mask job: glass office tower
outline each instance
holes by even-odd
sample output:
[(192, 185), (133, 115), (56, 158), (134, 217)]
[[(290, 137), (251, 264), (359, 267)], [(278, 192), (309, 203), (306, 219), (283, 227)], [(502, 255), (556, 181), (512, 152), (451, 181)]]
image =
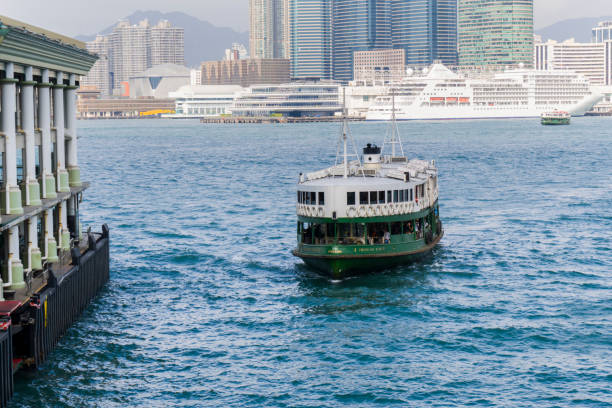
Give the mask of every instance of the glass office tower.
[(447, 65), (457, 65), (457, 0), (391, 0), (392, 30), (393, 48), (403, 48), (406, 53), (406, 64), (414, 66), (426, 66), (438, 60)]
[(391, 48), (391, 23), (390, 0), (334, 0), (332, 8), (332, 46), (333, 50), (332, 59), (332, 73), (334, 80), (348, 81), (353, 79), (353, 52), (358, 51)]
[(295, 79), (309, 78), (332, 79), (331, 63), (332, 47), (331, 42), (332, 38), (331, 27), (331, 0), (289, 0), (290, 39), (291, 77)]
[(533, 65), (534, 42), (533, 37), (533, 0), (459, 0), (458, 43), (460, 65), (466, 67), (472, 67), (484, 69), (517, 65), (521, 63), (528, 67)]

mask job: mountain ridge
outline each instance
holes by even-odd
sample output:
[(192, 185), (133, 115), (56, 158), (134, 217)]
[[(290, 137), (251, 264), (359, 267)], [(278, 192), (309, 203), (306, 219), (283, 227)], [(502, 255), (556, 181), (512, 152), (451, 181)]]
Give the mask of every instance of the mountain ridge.
[(563, 41), (573, 37), (578, 42), (591, 42), (592, 32), (592, 28), (596, 27), (599, 22), (612, 20), (612, 16), (605, 16), (601, 17), (592, 17), (568, 19), (563, 20), (543, 28), (534, 31), (535, 33), (542, 36), (542, 40), (545, 41), (551, 39), (558, 41)]
[[(174, 26), (184, 28), (185, 32), (184, 38), (185, 46), (185, 65), (192, 67), (199, 67), (201, 62), (205, 61), (222, 59), (226, 48), (230, 48), (232, 43), (237, 42), (248, 46), (249, 32), (239, 32), (227, 27), (218, 27), (208, 22), (178, 11), (165, 13), (153, 10), (143, 11), (139, 10), (123, 18), (131, 24), (135, 24), (144, 19), (148, 19), (150, 24), (155, 25), (160, 20), (167, 20)], [(76, 36), (75, 38), (81, 41), (93, 41), (98, 34), (109, 35), (117, 22), (94, 34)]]

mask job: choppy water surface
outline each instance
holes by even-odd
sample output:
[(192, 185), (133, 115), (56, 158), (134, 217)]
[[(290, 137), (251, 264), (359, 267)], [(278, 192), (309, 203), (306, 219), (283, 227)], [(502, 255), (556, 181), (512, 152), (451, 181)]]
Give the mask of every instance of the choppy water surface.
[[(338, 124), (290, 125), (204, 125), (192, 121), (80, 121), (80, 156), (83, 178), (93, 182), (83, 205), (84, 225), (110, 224), (112, 245), (111, 282), (64, 338), (43, 369), (34, 376), (19, 376), (13, 406), (101, 406), (106, 407), (147, 406), (424, 406), (612, 406), (612, 131), (612, 120), (580, 118), (568, 127), (541, 127), (537, 120), (400, 123), (407, 151), (426, 159), (435, 159), (440, 169), (440, 208), (447, 234), (431, 261), (335, 283), (315, 275), (289, 253), (295, 243), (295, 183), (299, 172), (316, 170), (334, 161)], [(369, 141), (382, 143), (385, 123), (351, 125), (358, 147)]]

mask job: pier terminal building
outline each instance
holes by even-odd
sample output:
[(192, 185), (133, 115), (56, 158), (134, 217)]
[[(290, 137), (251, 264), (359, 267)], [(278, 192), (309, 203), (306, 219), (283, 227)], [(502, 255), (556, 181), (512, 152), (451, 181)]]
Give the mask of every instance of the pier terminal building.
[(101, 235), (83, 231), (80, 220), (79, 206), (88, 183), (82, 181), (78, 162), (76, 118), (76, 93), (81, 75), (86, 75), (98, 57), (86, 50), (83, 43), (0, 15), (0, 149), (1, 153), (0, 224), (0, 406), (5, 406), (13, 393), (13, 373), (20, 369), (37, 367), (44, 362), (59, 338), (108, 279), (108, 228), (104, 227)]

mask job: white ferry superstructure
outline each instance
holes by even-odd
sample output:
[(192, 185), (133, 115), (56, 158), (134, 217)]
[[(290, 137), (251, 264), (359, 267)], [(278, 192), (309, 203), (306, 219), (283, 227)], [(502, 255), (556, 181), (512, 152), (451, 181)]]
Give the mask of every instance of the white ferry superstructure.
[[(589, 81), (581, 75), (568, 71), (546, 71), (519, 69), (496, 73), (486, 78), (469, 78), (453, 72), (441, 64), (434, 64), (420, 76), (408, 76), (398, 84), (390, 86), (395, 94), (395, 112), (397, 120), (487, 119), (502, 118), (539, 118), (543, 112), (559, 109), (569, 112), (573, 116), (582, 116), (605, 96), (590, 86)], [(366, 114), (366, 120), (390, 120), (392, 110), (391, 91), (388, 95), (378, 96)]]

